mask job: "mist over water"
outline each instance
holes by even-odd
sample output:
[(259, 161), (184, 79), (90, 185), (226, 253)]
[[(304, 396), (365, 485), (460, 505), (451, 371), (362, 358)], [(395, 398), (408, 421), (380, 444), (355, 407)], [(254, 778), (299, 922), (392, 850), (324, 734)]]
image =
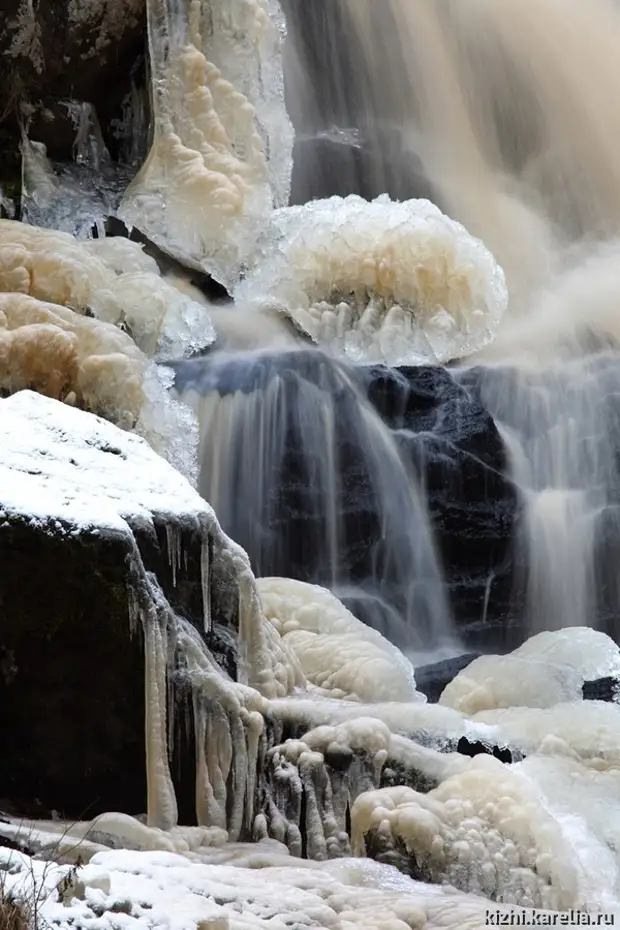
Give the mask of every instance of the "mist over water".
[[(526, 0), (518, 5), (507, 0), (387, 0), (379, 5), (371, 0), (337, 0), (333, 5), (312, 3), (293, 33), (289, 87), (290, 106), (313, 114), (312, 120), (358, 127), (372, 152), (375, 188), (387, 190), (397, 162), (401, 184), (394, 196), (415, 196), (420, 171), (441, 207), (487, 243), (507, 273), (514, 305), (548, 280), (550, 272), (563, 265), (565, 248), (576, 241), (600, 239), (616, 232), (620, 213), (620, 166), (615, 154), (620, 133), (620, 116), (615, 99), (620, 73), (617, 50), (620, 39), (620, 15), (614, 3), (603, 0), (585, 4), (577, 0)], [(327, 43), (320, 65), (330, 70), (312, 96), (304, 69), (316, 55), (317, 19)], [(304, 44), (303, 32), (312, 34)]]

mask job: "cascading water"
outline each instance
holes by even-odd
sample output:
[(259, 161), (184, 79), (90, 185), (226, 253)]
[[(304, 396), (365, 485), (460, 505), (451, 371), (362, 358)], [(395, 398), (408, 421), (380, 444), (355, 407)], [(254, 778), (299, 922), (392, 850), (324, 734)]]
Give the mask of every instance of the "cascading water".
[[(527, 622), (532, 631), (578, 624), (599, 625), (618, 635), (620, 604), (613, 554), (618, 553), (617, 415), (614, 408), (620, 374), (620, 360), (615, 348), (620, 329), (620, 248), (612, 239), (620, 224), (620, 179), (616, 154), (620, 128), (613, 90), (619, 83), (620, 14), (611, 0), (588, 2), (439, 2), (340, 0), (335, 5), (318, 3), (292, 19), (302, 24), (293, 47), (296, 67), (289, 70), (289, 98), (306, 100), (308, 89), (301, 91), (298, 76), (314, 66), (313, 129), (358, 126), (365, 141), (366, 193), (373, 193), (377, 175), (385, 180), (394, 164), (394, 150), (381, 142), (387, 131), (398, 138), (398, 163), (408, 163), (396, 195), (415, 196), (420, 166), (437, 203), (490, 246), (506, 271), (511, 302), (494, 344), (475, 357), (476, 369), (458, 373), (459, 381), (480, 398), (500, 426), (510, 453), (513, 478), (521, 489), (525, 511), (518, 536), (516, 560), (525, 589)], [(303, 16), (329, 34), (347, 35), (348, 54), (342, 58), (301, 40), (310, 30)], [(340, 95), (328, 94), (329, 87), (341, 87)]]
[(248, 551), (257, 574), (264, 576), (290, 576), (327, 587), (351, 606), (351, 610), (420, 662), (458, 649), (439, 561), (435, 549), (427, 509), (415, 474), (391, 433), (364, 396), (355, 373), (317, 350), (247, 353), (176, 363), (177, 390), (198, 415), (201, 431), (200, 462), (200, 492), (213, 503), (223, 527)]

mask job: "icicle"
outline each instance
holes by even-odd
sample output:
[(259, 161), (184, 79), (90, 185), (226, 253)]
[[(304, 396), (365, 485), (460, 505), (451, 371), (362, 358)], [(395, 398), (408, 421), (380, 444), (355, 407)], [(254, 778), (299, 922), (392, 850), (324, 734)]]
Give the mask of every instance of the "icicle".
[(167, 636), (160, 619), (151, 608), (143, 617), (143, 623), (145, 642), (145, 715), (148, 825), (168, 830), (176, 825), (178, 814), (175, 794), (169, 769), (166, 720), (166, 668)]
[(254, 813), (254, 808), (257, 770), (259, 741), (264, 728), (264, 718), (259, 712), (250, 712), (246, 721), (247, 743), (247, 768), (245, 810), (245, 826), (249, 830), (252, 824)]
[(321, 814), (321, 807), (317, 795), (317, 785), (321, 785), (327, 778), (324, 759), (321, 753), (308, 751), (301, 753), (299, 761), (299, 770), (305, 792), (306, 802), (306, 813), (305, 824), (307, 851), (308, 858), (319, 861), (327, 859), (327, 844), (325, 839)]
[(182, 538), (180, 528), (166, 523), (166, 531), (168, 558), (172, 571), (172, 577), (173, 587), (177, 587), (177, 572), (181, 565)]
[(127, 583), (127, 601), (129, 620), (130, 635), (133, 637), (139, 628), (141, 620), (141, 613), (140, 596), (135, 578), (138, 566), (134, 565), (130, 570), (130, 577)]
[(248, 761), (245, 730), (240, 715), (233, 715), (229, 722), (232, 741), (232, 803), (230, 807), (230, 816), (228, 824), (229, 837), (232, 842), (240, 839), (244, 818), (244, 813), (247, 784)]
[(193, 701), (195, 738), (196, 742), (196, 813), (198, 824), (202, 826), (216, 825), (221, 826), (221, 808), (216, 802), (207, 764), (206, 753), (207, 738), (206, 733), (207, 717), (202, 698), (194, 693)]
[(209, 536), (205, 533), (202, 538), (200, 562), (202, 595), (203, 619), (205, 634), (211, 631), (211, 613), (210, 590), (210, 564), (209, 541)]
[(233, 783), (242, 780), (244, 792), (247, 767), (245, 736), (241, 722), (241, 702), (237, 686), (228, 679), (217, 665), (197, 630), (185, 621), (180, 621), (179, 644), (185, 658), (193, 693), (194, 724), (196, 737), (196, 812), (200, 826), (217, 826), (225, 829), (227, 825), (227, 793), (229, 774), (234, 767)]

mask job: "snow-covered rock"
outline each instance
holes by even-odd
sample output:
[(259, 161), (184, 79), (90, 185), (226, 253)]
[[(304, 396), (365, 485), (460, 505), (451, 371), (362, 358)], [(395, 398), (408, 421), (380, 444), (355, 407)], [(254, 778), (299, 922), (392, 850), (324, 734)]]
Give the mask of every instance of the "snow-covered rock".
[[(95, 416), (31, 392), (21, 392), (0, 402), (0, 707), (0, 795), (31, 809), (33, 797), (46, 809), (60, 809), (72, 816), (117, 808), (138, 812), (146, 805), (146, 772), (150, 798), (156, 797), (154, 820), (162, 816), (160, 787), (174, 806), (163, 721), (168, 710), (166, 692), (181, 631), (221, 664), (212, 673), (254, 687), (257, 695), (284, 696), (302, 675), (295, 661), (279, 647), (277, 633), (263, 618), (247, 555), (222, 533), (211, 508), (178, 473), (142, 440)], [(192, 781), (179, 796), (193, 797), (194, 764), (178, 777)], [(146, 767), (144, 738), (145, 716), (147, 729)], [(30, 742), (29, 753), (23, 753), (24, 738)]]

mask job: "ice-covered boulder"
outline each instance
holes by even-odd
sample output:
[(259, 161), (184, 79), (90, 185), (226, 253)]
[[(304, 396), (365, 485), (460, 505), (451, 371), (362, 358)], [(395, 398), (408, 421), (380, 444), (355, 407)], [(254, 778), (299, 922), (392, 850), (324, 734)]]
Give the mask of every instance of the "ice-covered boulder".
[[(29, 391), (0, 401), (0, 744), (0, 796), (30, 811), (35, 803), (75, 816), (110, 809), (138, 812), (145, 809), (148, 789), (156, 821), (170, 822), (175, 801), (166, 748), (167, 685), (173, 687), (174, 658), (181, 636), (216, 659), (213, 674), (255, 687), (257, 695), (285, 695), (296, 681), (296, 668), (278, 646), (276, 631), (262, 618), (247, 555), (222, 533), (212, 510), (175, 470), (153, 452), (144, 440), (94, 416)], [(182, 806), (195, 796), (194, 752), (185, 745), (178, 757), (189, 761), (189, 770), (172, 769), (175, 780), (190, 779), (179, 795)], [(173, 742), (187, 740), (178, 726)], [(192, 800), (183, 816), (194, 817)], [(188, 670), (179, 686), (187, 692)]]
[(467, 714), (472, 714), (520, 706), (530, 708), (551, 708), (557, 705), (586, 698), (605, 699), (604, 682), (609, 682), (608, 689), (613, 692), (613, 683), (617, 685), (620, 678), (620, 649), (610, 636), (585, 626), (552, 631), (545, 631), (533, 636), (507, 656), (487, 655), (476, 658), (447, 685), (440, 698), (440, 703)]

